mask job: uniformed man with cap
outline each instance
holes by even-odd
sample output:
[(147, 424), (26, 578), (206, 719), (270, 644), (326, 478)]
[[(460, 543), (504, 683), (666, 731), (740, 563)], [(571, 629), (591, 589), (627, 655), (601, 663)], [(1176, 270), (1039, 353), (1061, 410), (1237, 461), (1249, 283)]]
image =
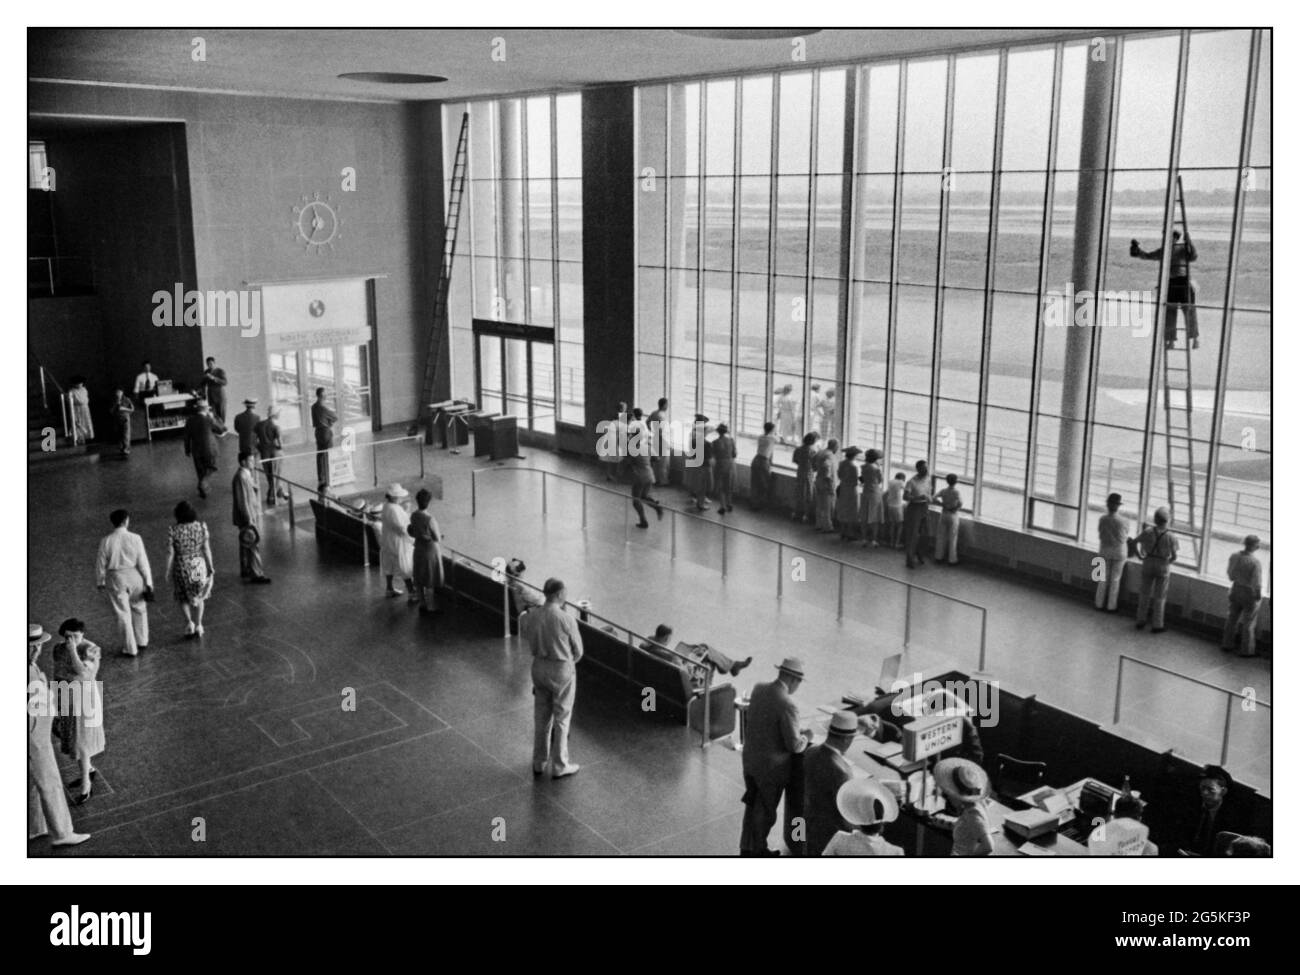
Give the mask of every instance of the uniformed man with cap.
[(262, 421), (262, 417), (256, 412), (258, 398), (252, 397), (243, 401), (245, 410), (237, 415), (233, 421), (233, 427), (239, 439), (239, 452), (257, 453), (257, 440), (255, 428)]
[(29, 661), (28, 705), (27, 710), (28, 744), (28, 840), (49, 836), (52, 846), (70, 846), (82, 843), (91, 838), (89, 834), (75, 832), (66, 799), (65, 789), (52, 744), (52, 725), (58, 697), (52, 693), (45, 675), (36, 664), (43, 645), (52, 638), (40, 624), (29, 623), (28, 653)]
[(854, 768), (844, 756), (859, 731), (859, 720), (853, 712), (840, 709), (832, 717), (825, 742), (809, 748), (804, 758), (804, 813), (806, 829), (805, 852), (807, 856), (820, 856), (830, 839), (838, 832), (849, 827), (840, 815), (836, 800), (841, 786), (854, 776)]
[(802, 777), (794, 781), (794, 756), (805, 752), (811, 736), (811, 730), (800, 731), (798, 709), (792, 698), (804, 679), (803, 662), (797, 657), (787, 657), (779, 666), (776, 681), (756, 684), (750, 695), (742, 765), (746, 790), (743, 799), (745, 809), (740, 846), (741, 855), (777, 855), (767, 847), (768, 834), (777, 820), (777, 810), (784, 793), (786, 797), (786, 842), (793, 853), (799, 845), (792, 836), (794, 820), (802, 815)]
[(1164, 614), (1169, 582), (1170, 568), (1177, 559), (1178, 551), (1178, 540), (1170, 529), (1170, 514), (1167, 508), (1159, 507), (1152, 516), (1154, 524), (1145, 526), (1135, 543), (1138, 555), (1142, 559), (1141, 578), (1136, 627), (1142, 629), (1150, 619), (1153, 633), (1165, 632)]

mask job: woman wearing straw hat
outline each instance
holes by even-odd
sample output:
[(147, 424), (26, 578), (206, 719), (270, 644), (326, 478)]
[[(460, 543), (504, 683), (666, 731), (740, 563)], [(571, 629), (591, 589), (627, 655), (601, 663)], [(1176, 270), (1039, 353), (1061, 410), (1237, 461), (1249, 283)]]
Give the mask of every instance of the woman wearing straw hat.
[(413, 580), (414, 568), (414, 540), (408, 532), (410, 516), (405, 505), (410, 493), (399, 483), (394, 483), (387, 489), (380, 516), (381, 526), (380, 565), (386, 580), (386, 598), (398, 598), (401, 594), (393, 585), (394, 576), (399, 575), (403, 578), (408, 597), (408, 604), (418, 601)]
[(851, 828), (835, 833), (823, 852), (822, 856), (904, 856), (903, 848), (886, 841), (882, 835), (885, 825), (896, 820), (899, 815), (898, 801), (893, 792), (883, 782), (871, 777), (854, 777), (841, 786), (836, 797), (836, 803), (840, 816)]
[(878, 537), (884, 514), (884, 477), (878, 463), (882, 455), (878, 450), (873, 448), (866, 451), (861, 477), (862, 491), (860, 510), (861, 530), (865, 546), (878, 547)]
[(987, 809), (987, 799), (990, 792), (989, 778), (981, 766), (969, 760), (960, 758), (947, 758), (939, 761), (934, 768), (934, 778), (957, 816), (953, 831), (952, 856), (989, 856), (994, 849)]
[(70, 618), (60, 625), (59, 634), (63, 639), (53, 650), (53, 677), (65, 686), (79, 685), (75, 713), (61, 714), (55, 718), (54, 729), (62, 743), (62, 751), (76, 760), (80, 769), (80, 790), (73, 803), (80, 806), (91, 797), (93, 777), (98, 773), (93, 764), (93, 758), (105, 750), (102, 699), (97, 678), (101, 659), (101, 647), (84, 639), (85, 625), (80, 619)]

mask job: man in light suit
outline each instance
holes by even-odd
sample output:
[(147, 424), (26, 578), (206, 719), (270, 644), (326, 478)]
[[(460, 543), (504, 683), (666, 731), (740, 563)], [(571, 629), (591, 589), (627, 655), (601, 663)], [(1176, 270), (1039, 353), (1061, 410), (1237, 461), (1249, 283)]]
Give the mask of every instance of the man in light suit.
[(806, 844), (804, 853), (809, 856), (821, 856), (826, 846), (838, 831), (852, 831), (853, 827), (844, 820), (838, 808), (837, 799), (841, 786), (854, 776), (853, 767), (844, 756), (860, 729), (857, 715), (847, 710), (840, 710), (833, 715), (825, 743), (808, 748), (804, 761)]
[(740, 847), (741, 856), (777, 855), (767, 845), (768, 836), (777, 819), (777, 810), (784, 793), (786, 797), (786, 844), (793, 851), (798, 847), (793, 838), (793, 820), (802, 815), (802, 770), (798, 782), (794, 781), (795, 756), (802, 754), (809, 744), (810, 731), (799, 732), (798, 708), (791, 698), (804, 679), (803, 663), (798, 658), (788, 657), (778, 667), (778, 677), (774, 682), (757, 684), (751, 692), (742, 762), (746, 790), (743, 799), (745, 810)]
[(262, 529), (262, 510), (257, 483), (253, 472), (255, 455), (247, 450), (239, 453), (239, 468), (232, 482), (233, 512), (233, 523), (239, 532), (240, 573), (242, 578), (257, 584), (268, 584), (271, 580), (264, 575), (259, 546)]
[(81, 844), (90, 838), (89, 834), (75, 832), (66, 799), (65, 790), (52, 744), (52, 725), (57, 699), (52, 695), (47, 679), (36, 663), (44, 643), (52, 638), (39, 624), (29, 623), (29, 671), (27, 723), (28, 733), (28, 840), (51, 836), (51, 846), (69, 846)]
[(152, 598), (152, 574), (142, 536), (129, 531), (130, 515), (126, 509), (116, 509), (109, 515), (114, 530), (100, 540), (96, 562), (96, 582), (98, 590), (107, 594), (117, 621), (122, 643), (121, 655), (134, 657), (148, 646), (149, 634), (147, 601)]

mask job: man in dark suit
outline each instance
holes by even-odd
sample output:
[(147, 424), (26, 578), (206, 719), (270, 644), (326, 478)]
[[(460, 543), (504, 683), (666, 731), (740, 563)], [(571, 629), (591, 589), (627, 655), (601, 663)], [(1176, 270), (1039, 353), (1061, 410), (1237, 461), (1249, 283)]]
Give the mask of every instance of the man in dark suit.
[(280, 456), (282, 451), (281, 432), (277, 422), (278, 412), (273, 404), (268, 410), (266, 418), (254, 425), (256, 447), (267, 482), (265, 501), (266, 506), (274, 506), (277, 496), (287, 500), (289, 496), (284, 487), (277, 484), (276, 479), (280, 469)]
[(215, 358), (209, 356), (205, 362), (206, 366), (201, 385), (201, 391), (204, 398), (210, 405), (214, 416), (223, 426), (223, 434), (226, 414), (226, 388), (228, 381), (224, 369), (217, 367)]
[(257, 448), (256, 427), (262, 420), (255, 408), (258, 402), (257, 398), (248, 398), (243, 401), (244, 411), (236, 415), (233, 422), (234, 429), (239, 439), (239, 452), (256, 452)]
[(184, 443), (185, 453), (193, 459), (198, 481), (198, 492), (201, 498), (207, 498), (208, 480), (211, 474), (216, 472), (218, 451), (217, 435), (225, 432), (225, 426), (213, 417), (209, 406), (205, 400), (198, 400), (195, 410), (187, 420), (185, 426)]
[(325, 387), (318, 387), (316, 391), (316, 399), (311, 408), (311, 419), (314, 431), (317, 451), (316, 459), (319, 490), (322, 494), (329, 485), (329, 449), (333, 443), (333, 426), (338, 420), (337, 414), (325, 404), (326, 392)]
[(802, 815), (802, 769), (795, 783), (795, 756), (804, 753), (812, 732), (799, 730), (798, 709), (791, 697), (804, 680), (803, 663), (798, 658), (788, 657), (779, 666), (776, 681), (756, 684), (750, 696), (742, 763), (746, 790), (742, 800), (745, 805), (740, 850), (742, 856), (776, 855), (767, 846), (768, 835), (778, 816), (778, 807), (784, 794), (786, 798), (786, 841), (792, 852), (798, 847), (793, 837), (793, 820)]
[(859, 731), (859, 720), (852, 711), (840, 710), (833, 715), (825, 743), (809, 747), (804, 758), (805, 801), (804, 805), (806, 830), (805, 855), (820, 856), (832, 837), (841, 830), (852, 832), (853, 827), (844, 820), (839, 811), (837, 797), (841, 786), (854, 776), (853, 768), (844, 756)]
[(1226, 844), (1216, 844), (1216, 838), (1222, 833), (1257, 835), (1262, 833), (1230, 795), (1234, 782), (1226, 770), (1216, 765), (1208, 765), (1203, 768), (1197, 787), (1200, 798), (1200, 805), (1194, 816), (1185, 817), (1182, 836), (1178, 845), (1182, 850), (1201, 856), (1221, 856), (1226, 854)]

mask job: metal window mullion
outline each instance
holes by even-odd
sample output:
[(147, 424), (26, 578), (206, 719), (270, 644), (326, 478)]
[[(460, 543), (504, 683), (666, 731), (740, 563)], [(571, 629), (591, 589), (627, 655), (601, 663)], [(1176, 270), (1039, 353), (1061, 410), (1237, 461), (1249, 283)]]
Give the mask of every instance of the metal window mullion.
[(1058, 164), (1059, 130), (1063, 92), (1064, 43), (1056, 45), (1046, 178), (1044, 190), (1043, 229), (1040, 245), (1040, 259), (1037, 292), (1035, 299), (1034, 349), (1032, 359), (1026, 464), (1022, 511), (1022, 530), (1029, 531), (1033, 523), (1032, 514), (1037, 464), (1037, 433), (1038, 429), (1043, 346), (1043, 304), (1048, 282), (1055, 192), (1055, 176)]
[(527, 324), (533, 324), (530, 264), (530, 191), (528, 176), (528, 123), (527, 119), (528, 107), (526, 98), (519, 98), (520, 186), (520, 198), (522, 211), (521, 230), (522, 235), (521, 250), (523, 266), (524, 304), (524, 317)]
[[(1157, 396), (1165, 349), (1163, 321), (1168, 292), (1167, 278), (1173, 250), (1171, 236), (1173, 226), (1176, 183), (1180, 157), (1183, 115), (1185, 104), (1190, 31), (1184, 29), (1180, 35), (1173, 120), (1166, 174), (1167, 178), (1161, 237), (1162, 255), (1160, 262), (1155, 306), (1158, 325), (1152, 329), (1153, 352), (1148, 375), (1148, 400), (1142, 464), (1142, 506), (1139, 513), (1140, 519), (1151, 506), (1151, 472), (1155, 447), (1157, 414)], [(1165, 436), (1168, 445), (1169, 431), (1166, 427)], [(1195, 478), (1195, 470), (1191, 469), (1190, 476)]]
[[(509, 320), (503, 270), (506, 259), (503, 246), (505, 217), (502, 201), (503, 164), (499, 169), (497, 165), (503, 156), (500, 152), (494, 152), (493, 176), (492, 181), (495, 217), (494, 222), (494, 281), (493, 320)], [(494, 144), (500, 142), (500, 133), (499, 104), (495, 100), (492, 104), (491, 132)], [(507, 312), (504, 319), (496, 317), (498, 307)], [(504, 384), (501, 391), (504, 398)]]
[(741, 160), (742, 148), (741, 123), (743, 116), (742, 83), (738, 78), (734, 80), (733, 121), (732, 208), (732, 237), (730, 261), (730, 307), (729, 392), (730, 421), (733, 429), (733, 437), (738, 436), (743, 424), (743, 417), (738, 408), (740, 400), (738, 391), (739, 379), (738, 353), (739, 347), (739, 300), (740, 282), (738, 262), (739, 254), (741, 180)]
[(933, 461), (937, 447), (942, 346), (942, 327), (944, 307), (944, 291), (949, 201), (954, 174), (952, 170), (953, 118), (955, 99), (956, 58), (947, 58), (947, 71), (944, 116), (944, 131), (942, 157), (937, 257), (935, 271), (935, 306), (932, 339), (931, 377), (929, 403), (929, 420), (925, 456)]
[(1199, 571), (1206, 572), (1213, 527), (1218, 465), (1220, 456), (1224, 413), (1226, 403), (1230, 346), (1235, 316), (1234, 312), (1236, 271), (1244, 219), (1246, 187), (1242, 175), (1249, 165), (1262, 47), (1262, 30), (1256, 29), (1252, 33), (1247, 70), (1247, 84), (1232, 225), (1230, 235), (1219, 361), (1216, 374), (1215, 400), (1206, 471), (1205, 514), (1203, 521)]
[(765, 395), (770, 401), (775, 389), (775, 352), (776, 253), (778, 151), (779, 153), (778, 128), (781, 74), (772, 74), (772, 93), (769, 126), (769, 189), (767, 289), (767, 301), (766, 382)]
[(853, 214), (856, 201), (855, 176), (857, 153), (856, 127), (857, 111), (858, 72), (846, 71), (844, 86), (843, 140), (842, 159), (840, 229), (841, 250), (839, 266), (839, 276), (844, 288), (843, 298), (838, 303), (837, 342), (840, 355), (835, 379), (839, 406), (840, 437), (845, 444), (854, 434), (849, 419), (855, 415), (852, 409), (856, 404), (849, 381), (850, 370), (848, 353), (851, 347), (849, 336), (853, 304), (852, 261), (855, 242)]
[(706, 199), (707, 185), (705, 176), (707, 153), (707, 82), (699, 82), (699, 102), (697, 108), (698, 137), (697, 142), (697, 215), (696, 219), (697, 231), (695, 272), (696, 280), (696, 343), (695, 354), (696, 398), (696, 412), (704, 413), (704, 353), (706, 330), (704, 315), (705, 281), (703, 263), (706, 216)]
[[(549, 197), (551, 210), (551, 245), (552, 317), (554, 333), (553, 380), (556, 424), (560, 423), (563, 406), (563, 393), (562, 373), (565, 355), (561, 339), (562, 325), (561, 315), (562, 311), (560, 282), (558, 174), (558, 129), (556, 96), (552, 93), (549, 100), (550, 159)], [(634, 283), (639, 279), (634, 262)], [(585, 418), (585, 389), (582, 397)], [(638, 244), (634, 234), (634, 247)]]
[[(673, 271), (670, 244), (672, 240), (672, 210), (670, 204), (672, 193), (671, 155), (673, 122), (672, 117), (672, 84), (666, 84), (665, 89), (664, 171), (662, 213), (664, 236), (663, 281), (662, 285), (664, 313), (660, 324), (662, 337), (661, 395), (670, 390), (672, 356), (670, 317), (672, 308), (671, 289)], [(674, 390), (672, 399), (677, 399)], [(670, 412), (673, 403), (670, 399)]]
[(899, 75), (894, 174), (890, 269), (888, 277), (887, 337), (885, 391), (884, 444), (887, 459), (892, 456), (893, 438), (892, 422), (896, 413), (895, 403), (898, 392), (895, 387), (895, 359), (897, 342), (898, 288), (898, 269), (901, 246), (901, 220), (903, 189), (903, 167), (904, 163), (908, 61), (899, 61)]
[(817, 142), (819, 135), (819, 105), (820, 73), (812, 70), (810, 89), (810, 132), (806, 205), (806, 254), (804, 279), (805, 291), (804, 320), (803, 375), (801, 411), (804, 415), (805, 430), (812, 429), (813, 418), (807, 408), (811, 402), (812, 344), (816, 297), (813, 282), (814, 249), (816, 245), (815, 227), (816, 209), (816, 164)]
[(1097, 271), (1091, 284), (1094, 297), (1092, 318), (1094, 325), (1090, 343), (1090, 352), (1084, 422), (1079, 512), (1076, 521), (1076, 542), (1082, 544), (1086, 541), (1088, 501), (1090, 495), (1093, 453), (1096, 437), (1096, 422), (1098, 391), (1101, 374), (1101, 347), (1104, 340), (1104, 329), (1100, 325), (1102, 287), (1107, 268), (1106, 257), (1110, 235), (1110, 211), (1114, 185), (1113, 172), (1117, 141), (1117, 125), (1119, 101), (1119, 80), (1117, 75), (1112, 82), (1112, 93), (1107, 124), (1107, 167), (1103, 177), (1103, 204), (1099, 223)]
[(981, 350), (978, 383), (976, 427), (974, 433), (976, 445), (971, 509), (977, 516), (981, 509), (984, 456), (983, 441), (987, 420), (988, 394), (994, 288), (1004, 135), (1006, 83), (1008, 74), (1009, 50), (1005, 48), (1000, 52), (995, 109), (995, 127), (991, 176), (988, 235), (987, 239)]

